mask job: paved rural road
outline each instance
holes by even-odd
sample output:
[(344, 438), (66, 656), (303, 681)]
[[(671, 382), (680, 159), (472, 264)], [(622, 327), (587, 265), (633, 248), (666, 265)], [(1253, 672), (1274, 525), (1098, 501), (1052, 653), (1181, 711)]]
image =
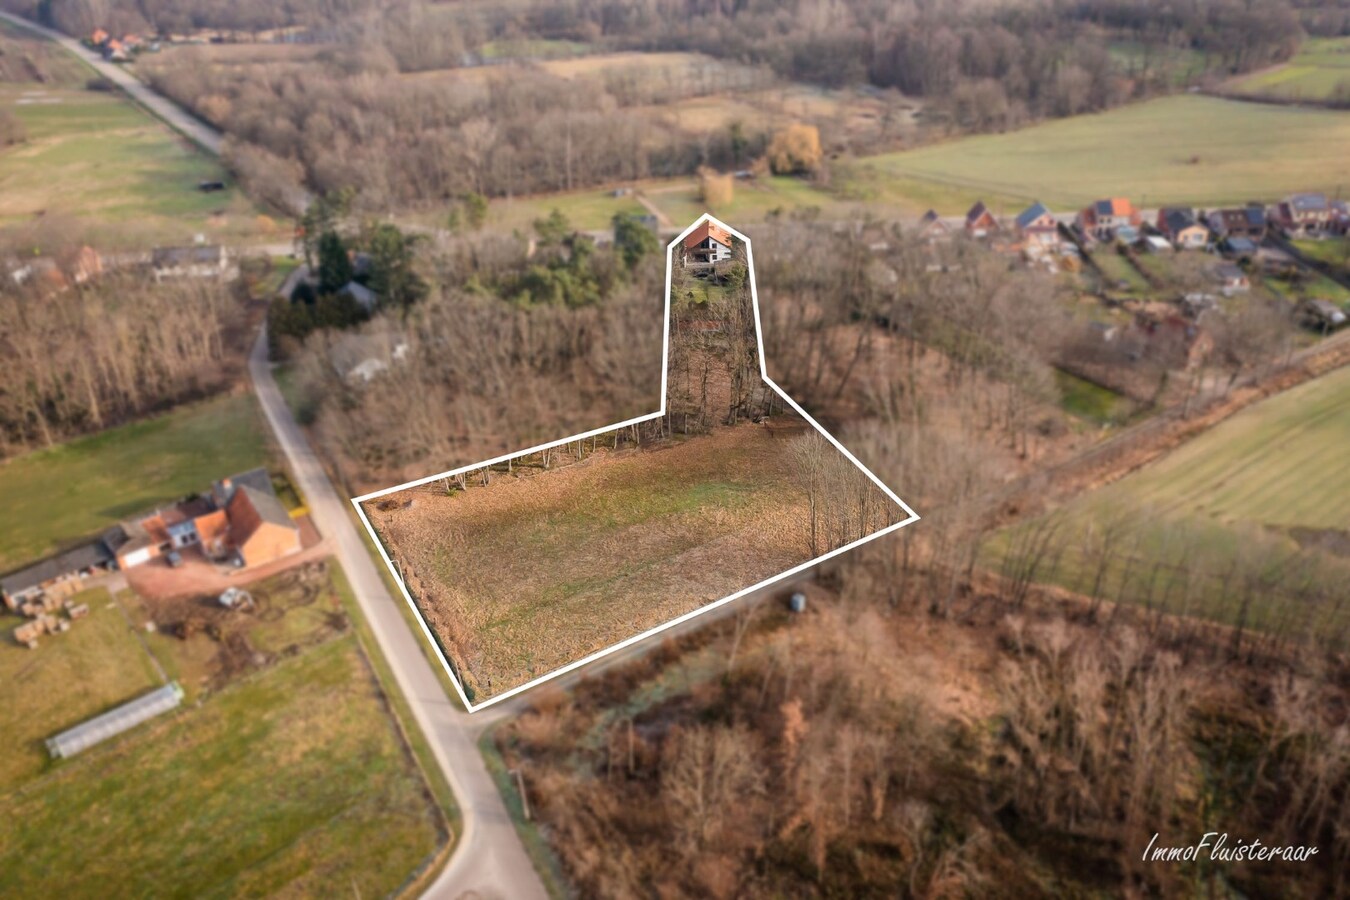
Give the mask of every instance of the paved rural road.
[(348, 511), (349, 501), (336, 493), (321, 463), (285, 403), (272, 374), (264, 328), (248, 360), (250, 376), (268, 422), (281, 447), (320, 531), (333, 542), (336, 554), (353, 587), (358, 600), (395, 677), (454, 792), (463, 815), (463, 830), (450, 861), (425, 896), (452, 898), (468, 896), (524, 900), (548, 896), (517, 835), (501, 797), (476, 746), (476, 739), (486, 721), (471, 717), (448, 698), (414, 634), (388, 590)]
[(212, 153), (219, 156), (223, 143), (222, 134), (161, 95), (152, 90), (117, 64), (106, 62), (101, 56), (70, 37), (10, 13), (0, 12), (0, 19), (56, 42), (85, 62), (143, 106), (177, 130)]

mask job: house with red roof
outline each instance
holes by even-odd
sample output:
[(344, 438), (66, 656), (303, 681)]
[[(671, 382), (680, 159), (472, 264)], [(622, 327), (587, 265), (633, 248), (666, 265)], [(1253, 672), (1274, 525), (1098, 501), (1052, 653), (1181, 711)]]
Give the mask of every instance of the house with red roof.
[(728, 231), (710, 220), (701, 223), (688, 234), (682, 244), (682, 261), (684, 265), (706, 266), (732, 259), (732, 237)]
[(999, 230), (998, 220), (982, 201), (977, 201), (967, 212), (964, 225), (967, 235), (974, 238), (981, 239), (991, 236)]
[(1122, 228), (1138, 228), (1143, 217), (1128, 198), (1115, 197), (1096, 201), (1079, 212), (1075, 222), (1083, 235), (1099, 241), (1111, 241), (1115, 236), (1117, 231)]

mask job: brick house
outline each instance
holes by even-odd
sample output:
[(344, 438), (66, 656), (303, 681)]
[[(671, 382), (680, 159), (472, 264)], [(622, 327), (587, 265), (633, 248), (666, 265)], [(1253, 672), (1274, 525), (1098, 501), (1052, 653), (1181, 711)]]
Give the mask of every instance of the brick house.
[(229, 526), (230, 539), (241, 563), (246, 567), (262, 564), (301, 550), (300, 531), (273, 492), (261, 492), (250, 485), (242, 485), (234, 493), (226, 510)]
[(1260, 204), (1251, 203), (1244, 207), (1222, 209), (1211, 211), (1207, 219), (1208, 225), (1218, 238), (1234, 237), (1243, 237), (1259, 243), (1265, 238), (1268, 225), (1265, 210)]
[(1163, 235), (1178, 249), (1195, 249), (1202, 248), (1208, 244), (1210, 236), (1209, 228), (1198, 221), (1193, 210), (1189, 208), (1166, 207), (1159, 210), (1156, 222), (1156, 228)]
[(1287, 231), (1297, 234), (1315, 234), (1326, 230), (1332, 219), (1332, 206), (1324, 193), (1300, 193), (1291, 195), (1278, 203), (1277, 212), (1280, 223)]
[(1120, 228), (1137, 228), (1143, 217), (1128, 198), (1115, 197), (1096, 201), (1079, 212), (1076, 221), (1080, 232), (1085, 236), (1100, 241), (1111, 241)]
[(918, 225), (918, 232), (921, 237), (931, 242), (947, 239), (950, 235), (950, 228), (934, 209), (929, 209), (920, 219)]
[(999, 225), (997, 219), (982, 201), (978, 201), (968, 211), (965, 218), (964, 227), (967, 234), (971, 237), (979, 239), (988, 237), (999, 231)]
[(1059, 225), (1057, 219), (1043, 204), (1038, 201), (1020, 213), (1015, 220), (1017, 231), (1028, 247), (1054, 248), (1060, 244)]
[(301, 549), (300, 529), (278, 499), (267, 470), (259, 468), (217, 481), (208, 496), (193, 498), (120, 525), (110, 545), (120, 569), (130, 569), (177, 550), (198, 546), (207, 558), (218, 562), (233, 561), (245, 567), (265, 563)]

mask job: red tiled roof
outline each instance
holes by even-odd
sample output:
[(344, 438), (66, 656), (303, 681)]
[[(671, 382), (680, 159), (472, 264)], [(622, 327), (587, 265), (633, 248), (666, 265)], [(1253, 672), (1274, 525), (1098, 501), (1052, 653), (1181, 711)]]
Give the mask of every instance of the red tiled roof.
[(732, 243), (731, 233), (709, 220), (702, 223), (693, 230), (684, 240), (684, 246), (689, 249), (694, 248), (710, 237), (723, 245), (730, 247)]

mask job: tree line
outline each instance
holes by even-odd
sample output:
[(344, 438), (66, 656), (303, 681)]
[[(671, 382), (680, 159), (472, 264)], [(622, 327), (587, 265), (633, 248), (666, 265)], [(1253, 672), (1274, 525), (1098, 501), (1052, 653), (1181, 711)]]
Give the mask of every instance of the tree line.
[[(379, 486), (496, 455), (569, 433), (578, 433), (655, 410), (659, 406), (664, 262), (649, 231), (619, 228), (629, 238), (603, 248), (571, 230), (559, 216), (540, 220), (535, 240), (470, 234), (418, 248), (416, 265), (427, 286), (426, 297), (413, 305), (379, 310), (371, 320), (346, 329), (322, 327), (284, 348), (295, 359), (305, 409), (317, 440), (351, 486)], [(379, 373), (361, 377), (358, 366), (370, 360)]]
[(74, 435), (114, 426), (135, 417), (219, 390), (231, 376), (231, 359), (240, 348), (245, 309), (233, 286), (194, 279), (157, 284), (148, 274), (123, 271), (54, 292), (40, 274), (21, 285), (0, 284), (0, 337), (10, 362), (0, 374), (0, 455), (6, 456), (37, 447), (50, 447)]

